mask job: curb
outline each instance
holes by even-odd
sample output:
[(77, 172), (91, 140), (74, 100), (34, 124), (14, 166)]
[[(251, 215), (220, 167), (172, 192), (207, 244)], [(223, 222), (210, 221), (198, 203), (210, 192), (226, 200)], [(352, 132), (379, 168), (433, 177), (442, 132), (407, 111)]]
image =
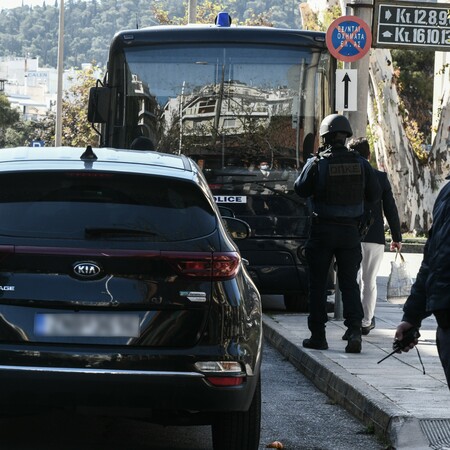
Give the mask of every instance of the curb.
[(410, 450), (428, 448), (429, 444), (420, 427), (418, 419), (406, 413), (377, 390), (371, 386), (353, 376), (337, 364), (318, 351), (310, 350), (305, 350), (295, 343), (295, 337), (285, 329), (280, 332), (278, 322), (263, 313), (263, 330), (265, 338), (295, 367), (311, 381), (319, 389), (335, 402), (343, 407), (364, 424), (372, 429), (382, 439), (390, 444), (393, 448)]

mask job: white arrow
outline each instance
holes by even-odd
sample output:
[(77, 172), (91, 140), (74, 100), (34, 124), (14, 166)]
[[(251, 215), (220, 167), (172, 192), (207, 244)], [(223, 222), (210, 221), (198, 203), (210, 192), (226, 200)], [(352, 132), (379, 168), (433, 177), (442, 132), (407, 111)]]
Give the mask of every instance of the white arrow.
[(392, 17), (392, 15), (390, 11), (391, 10), (387, 10), (385, 14), (385, 19), (388, 20)]
[(390, 31), (386, 31), (382, 33), (382, 36), (386, 38), (392, 37), (393, 35)]

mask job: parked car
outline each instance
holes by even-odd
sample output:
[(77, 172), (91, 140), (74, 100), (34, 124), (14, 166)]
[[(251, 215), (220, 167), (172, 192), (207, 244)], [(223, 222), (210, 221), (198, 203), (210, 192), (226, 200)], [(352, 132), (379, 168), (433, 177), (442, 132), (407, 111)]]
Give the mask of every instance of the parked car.
[(6, 413), (12, 407), (73, 407), (143, 418), (162, 424), (211, 424), (214, 449), (258, 449), (261, 399), (260, 375), (262, 336), (261, 298), (247, 271), (234, 240), (245, 238), (251, 233), (247, 224), (233, 217), (222, 217), (204, 177), (196, 164), (187, 157), (153, 152), (98, 148), (24, 148), (3, 149), (0, 153), (0, 405)]

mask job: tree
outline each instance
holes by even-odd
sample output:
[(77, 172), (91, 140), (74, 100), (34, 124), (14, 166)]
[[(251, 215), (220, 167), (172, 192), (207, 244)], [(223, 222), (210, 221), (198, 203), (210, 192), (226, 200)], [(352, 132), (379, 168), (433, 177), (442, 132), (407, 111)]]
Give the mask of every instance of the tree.
[(392, 54), (396, 86), (406, 110), (412, 118), (413, 117), (419, 131), (423, 137), (423, 143), (431, 141), (431, 132), (432, 122), (430, 112), (433, 108), (433, 83), (429, 82), (434, 76), (434, 52), (427, 50), (404, 50), (391, 50)]
[(29, 121), (25, 121), (19, 120), (10, 127), (6, 129), (5, 136), (5, 147), (29, 146), (31, 141), (35, 139), (42, 139), (36, 123)]
[(62, 145), (75, 146), (98, 145), (98, 135), (92, 127), (87, 118), (89, 95), (90, 88), (95, 86), (96, 80), (95, 74), (99, 72), (99, 68), (93, 65), (87, 69), (76, 71), (75, 76), (75, 83), (69, 90), (65, 92), (62, 105), (63, 116), (62, 117)]
[(18, 111), (12, 108), (9, 101), (6, 96), (2, 93), (0, 93), (0, 147), (6, 147), (6, 133), (7, 129), (15, 123), (19, 121), (20, 115)]
[[(93, 65), (87, 69), (75, 71), (73, 78), (75, 82), (64, 94), (62, 105), (62, 146), (79, 146), (83, 147), (89, 145), (98, 146), (98, 136), (88, 120), (87, 115), (90, 88), (96, 85), (96, 74), (100, 72), (97, 66)], [(54, 111), (49, 111), (44, 119), (33, 124), (32, 129), (28, 134), (43, 140), (46, 146), (53, 146), (55, 142), (55, 129), (56, 117)]]
[(426, 233), (431, 225), (431, 211), (436, 197), (445, 180), (450, 168), (447, 145), (448, 139), (448, 123), (450, 123), (450, 99), (448, 90), (444, 93), (438, 132), (430, 152), (425, 156), (415, 140), (418, 130), (414, 133), (411, 129), (411, 119), (404, 109), (404, 104), (399, 96), (395, 81), (395, 74), (391, 62), (391, 55), (389, 51), (384, 49), (377, 49), (372, 52), (370, 59), (370, 78), (369, 83), (370, 97), (368, 112), (371, 135), (377, 137), (373, 141), (378, 165), (380, 169), (387, 172), (391, 182), (396, 200), (404, 230)]

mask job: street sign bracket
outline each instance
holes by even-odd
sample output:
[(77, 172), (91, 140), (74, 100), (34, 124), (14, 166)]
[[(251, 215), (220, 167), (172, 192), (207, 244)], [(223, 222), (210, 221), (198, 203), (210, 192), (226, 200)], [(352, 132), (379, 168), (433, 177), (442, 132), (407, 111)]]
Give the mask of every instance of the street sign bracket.
[(351, 9), (357, 8), (361, 8), (374, 9), (374, 5), (370, 3), (360, 3), (362, 4), (356, 3), (347, 3), (347, 6), (353, 8)]

